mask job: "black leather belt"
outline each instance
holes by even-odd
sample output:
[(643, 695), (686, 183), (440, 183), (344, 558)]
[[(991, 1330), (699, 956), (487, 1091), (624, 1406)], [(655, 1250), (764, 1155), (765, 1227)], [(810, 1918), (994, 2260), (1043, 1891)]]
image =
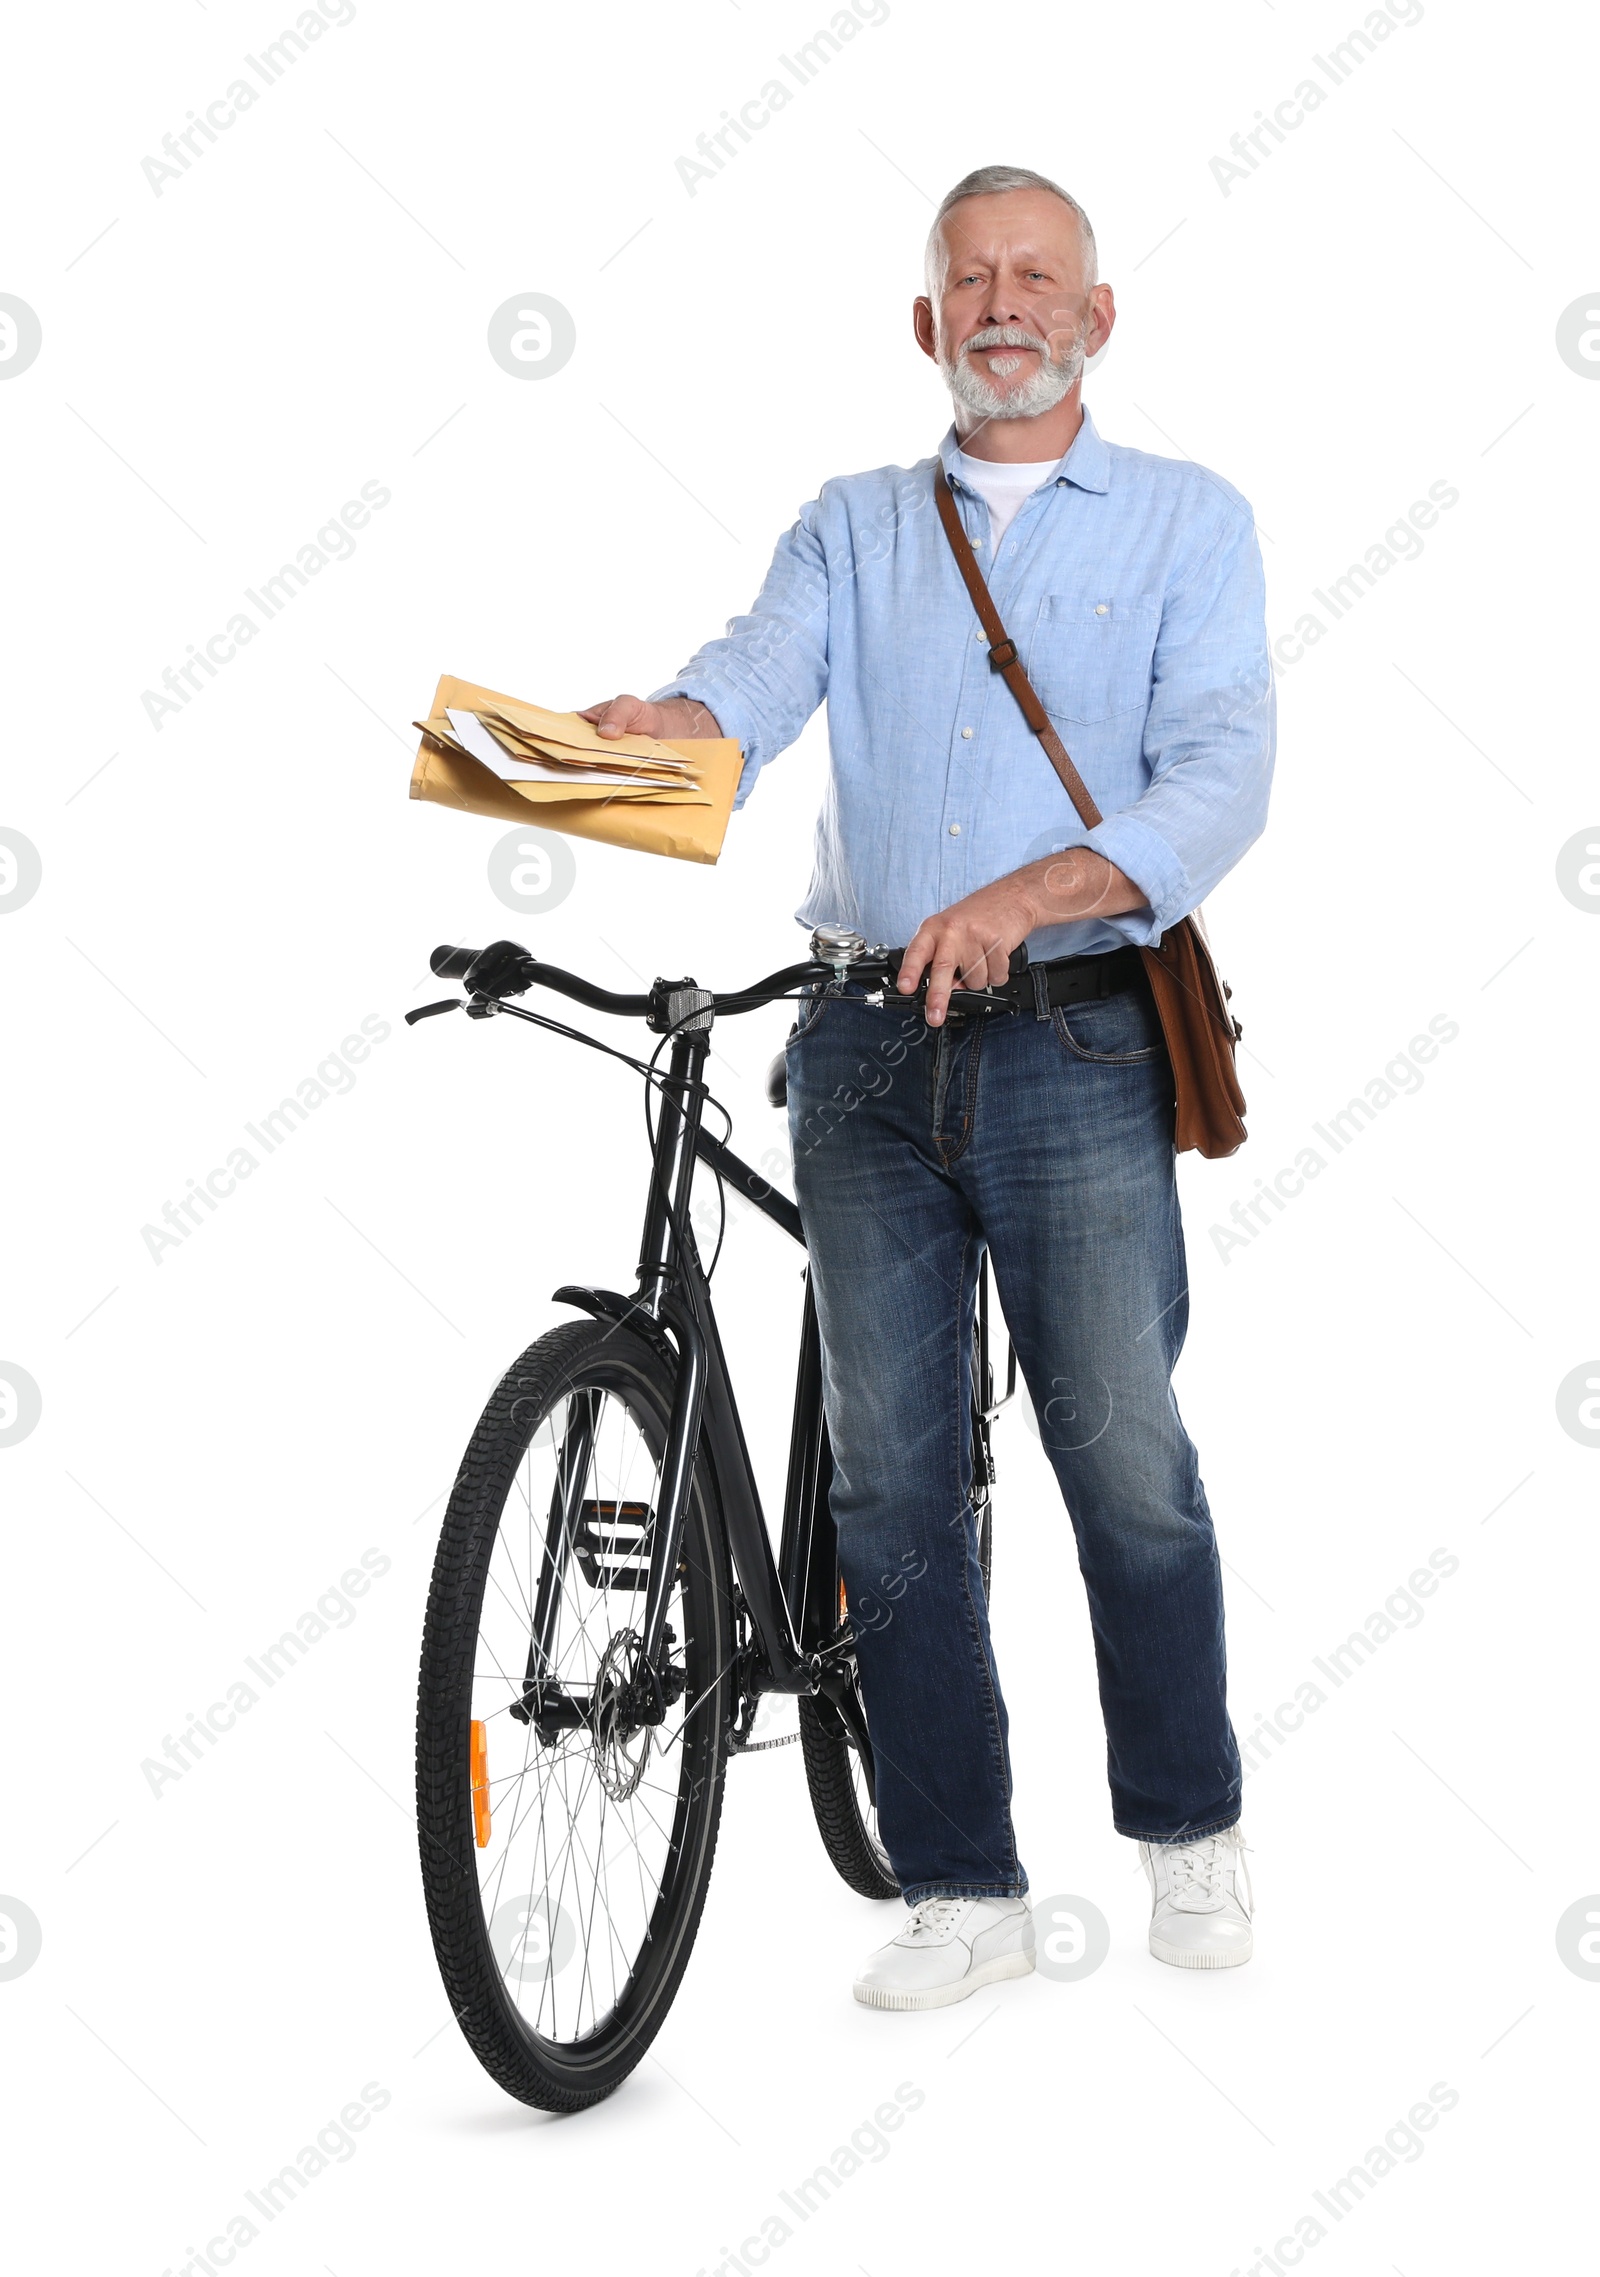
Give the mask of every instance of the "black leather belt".
[(1043, 981), (1045, 1002), (1051, 1007), (1110, 996), (1139, 983), (1143, 977), (1143, 961), (1137, 948), (1127, 944), (1114, 951), (1060, 958), (1032, 965), (991, 993), (1008, 997), (1023, 1011), (1036, 1009), (1039, 1001), (1037, 983)]

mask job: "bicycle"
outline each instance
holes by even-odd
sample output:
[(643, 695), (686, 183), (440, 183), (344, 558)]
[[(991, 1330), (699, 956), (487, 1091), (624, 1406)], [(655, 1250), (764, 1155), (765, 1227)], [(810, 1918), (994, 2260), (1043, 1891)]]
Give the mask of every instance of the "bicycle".
[[(697, 1165), (731, 1188), (803, 1246), (799, 1210), (725, 1145), (703, 1125), (712, 1022), (852, 979), (880, 992), (893, 987), (900, 957), (841, 927), (814, 933), (811, 958), (719, 998), (687, 979), (621, 995), (539, 961), (515, 942), (434, 951), (430, 967), (466, 993), (407, 1012), (407, 1025), (463, 1006), (471, 1019), (510, 1015), (618, 1057), (645, 1077), (651, 1170), (635, 1292), (566, 1285), (553, 1294), (586, 1316), (543, 1335), (505, 1373), (473, 1433), (450, 1496), (430, 1586), (418, 1690), (417, 1811), (424, 1891), (434, 1947), (450, 2004), (477, 2060), (511, 2096), (546, 2111), (577, 2111), (612, 2093), (640, 2061), (662, 2023), (689, 1961), (711, 1873), (728, 1759), (786, 1743), (752, 1739), (758, 1706), (767, 1693), (795, 1695), (809, 1796), (826, 1853), (849, 1888), (875, 1899), (899, 1894), (876, 1824), (874, 1765), (828, 1503), (830, 1472), (816, 1309), (807, 1275), (779, 1550), (774, 1555), (711, 1302), (712, 1263), (703, 1265), (689, 1219)], [(1015, 1350), (998, 1401), (991, 1361), (988, 1260), (975, 1306), (971, 1368), (972, 1504), (986, 1591), (992, 1558), (992, 1420), (1016, 1388)], [(649, 1063), (507, 999), (538, 985), (598, 1012), (642, 1020), (661, 1039)], [(950, 1007), (959, 1017), (1016, 1010), (1003, 995), (956, 990)], [(781, 1053), (767, 1084), (773, 1105), (785, 1103)]]

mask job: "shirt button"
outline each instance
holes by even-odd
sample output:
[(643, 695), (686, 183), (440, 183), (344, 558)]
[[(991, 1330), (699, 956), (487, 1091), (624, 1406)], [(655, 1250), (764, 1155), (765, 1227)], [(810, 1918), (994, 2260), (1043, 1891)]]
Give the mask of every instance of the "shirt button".
[(963, 739), (971, 739), (975, 733), (972, 727), (967, 726), (961, 729), (961, 734)]
[(959, 823), (951, 823), (948, 827), (948, 834), (954, 836), (961, 835), (961, 827)]
[(974, 633), (974, 640), (980, 643), (984, 642), (985, 636), (981, 629)]
[(1107, 604), (1096, 604), (1094, 612), (1096, 615), (1103, 616), (1109, 613)]

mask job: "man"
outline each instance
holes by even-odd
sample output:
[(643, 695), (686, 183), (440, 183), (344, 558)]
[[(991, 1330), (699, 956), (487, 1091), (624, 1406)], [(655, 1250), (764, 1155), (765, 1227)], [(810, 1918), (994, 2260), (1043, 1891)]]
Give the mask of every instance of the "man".
[[(887, 1605), (891, 1618), (855, 1623), (883, 1839), (911, 1916), (856, 1980), (856, 1998), (889, 2010), (939, 2006), (1035, 1965), (1026, 1881), (1013, 1836), (1006, 1712), (992, 1650), (971, 1508), (967, 1365), (975, 1284), (984, 1246), (1075, 1534), (1093, 1625), (1116, 1827), (1137, 1840), (1152, 1890), (1151, 1952), (1178, 1967), (1227, 1968), (1250, 1958), (1253, 1930), (1238, 1831), (1241, 1766), (1226, 1706), (1221, 1580), (1206, 1496), (1169, 1385), (1187, 1322), (1186, 1268), (1174, 1177), (1172, 1076), (1138, 950), (1198, 904), (1263, 829), (1272, 762), (1273, 712), (1258, 546), (1243, 498), (1203, 468), (1106, 444), (1081, 405), (1082, 371), (1116, 321), (1086, 215), (1059, 186), (1025, 169), (985, 167), (959, 183), (938, 209), (913, 329), (954, 397), (955, 423), (934, 460), (829, 482), (780, 543), (757, 603), (656, 696), (593, 706), (600, 732), (736, 736), (745, 749), (741, 796), (827, 698), (832, 766), (803, 923), (840, 922), (905, 952), (898, 989), (926, 988), (925, 1015), (842, 982), (811, 996), (787, 1047), (791, 1134), (822, 1335), (840, 1567), (852, 1604)], [(1105, 818), (1087, 832), (997, 671), (933, 503), (937, 462), (1028, 674)], [(948, 1014), (951, 986), (1000, 989), (1025, 942), (1018, 1014)]]

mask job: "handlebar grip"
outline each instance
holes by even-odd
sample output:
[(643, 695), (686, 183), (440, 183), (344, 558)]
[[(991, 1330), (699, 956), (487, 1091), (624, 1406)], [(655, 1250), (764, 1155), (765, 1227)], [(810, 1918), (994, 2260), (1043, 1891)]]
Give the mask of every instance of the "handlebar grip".
[(469, 948), (441, 944), (433, 951), (429, 961), (432, 972), (440, 978), (463, 979), (479, 952)]

